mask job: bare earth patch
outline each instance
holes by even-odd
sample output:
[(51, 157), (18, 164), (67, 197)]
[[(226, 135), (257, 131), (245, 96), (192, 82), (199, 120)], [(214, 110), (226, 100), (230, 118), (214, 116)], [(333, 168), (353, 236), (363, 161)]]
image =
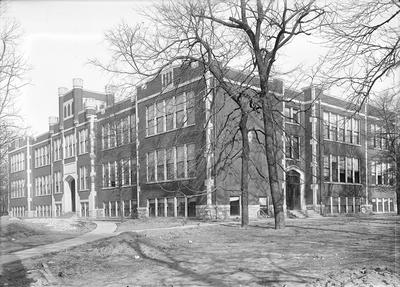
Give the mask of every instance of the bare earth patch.
[(1, 254), (5, 254), (30, 248), (37, 246), (69, 239), (90, 231), (95, 228), (95, 223), (85, 222), (69, 218), (70, 219), (58, 219), (44, 218), (26, 219), (22, 220), (17, 218), (1, 217), (0, 224), (0, 240)]
[[(18, 266), (8, 266), (9, 273), (0, 278), (1, 283), (7, 282), (11, 286), (74, 286), (245, 286), (400, 286), (398, 259), (400, 242), (398, 216), (382, 217), (371, 216), (367, 218), (344, 217), (300, 220), (288, 220), (286, 230), (273, 230), (273, 219), (255, 222), (248, 229), (242, 229), (235, 223), (224, 223), (211, 226), (198, 226), (188, 229), (153, 230), (140, 233), (126, 232), (114, 237), (83, 245), (69, 250), (25, 261)], [(21, 285), (11, 285), (17, 281)]]

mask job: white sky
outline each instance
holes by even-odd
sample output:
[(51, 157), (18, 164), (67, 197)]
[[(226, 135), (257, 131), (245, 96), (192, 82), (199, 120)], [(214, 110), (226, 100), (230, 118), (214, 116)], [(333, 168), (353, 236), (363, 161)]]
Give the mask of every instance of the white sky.
[[(58, 116), (58, 98), (57, 91), (58, 87), (72, 88), (72, 78), (83, 78), (85, 89), (103, 92), (105, 86), (109, 80), (109, 76), (92, 66), (87, 64), (88, 59), (98, 58), (106, 62), (110, 55), (104, 40), (104, 32), (119, 24), (122, 20), (132, 24), (144, 21), (140, 13), (157, 0), (92, 0), (88, 1), (78, 0), (41, 0), (7, 0), (6, 5), (6, 15), (15, 19), (20, 23), (23, 34), (21, 48), (31, 68), (27, 76), (30, 81), (30, 85), (24, 87), (18, 100), (18, 105), (27, 125), (31, 128), (33, 135), (48, 131), (48, 116)], [(308, 42), (303, 38), (293, 43), (288, 54), (299, 63), (306, 65), (314, 61), (321, 52), (321, 48)]]
[(24, 54), (31, 69), (27, 76), (30, 82), (21, 92), (18, 103), (22, 115), (34, 134), (42, 133), (48, 130), (48, 116), (58, 116), (58, 96), (57, 91), (58, 87), (72, 88), (72, 78), (83, 78), (85, 89), (97, 91), (104, 91), (104, 87), (108, 82), (108, 75), (87, 64), (88, 59), (96, 57), (106, 60), (109, 55), (103, 39), (104, 32), (121, 22), (122, 18), (129, 23), (133, 23), (144, 20), (136, 11), (142, 11), (151, 2), (143, 0), (123, 1), (25, 1), (11, 0), (6, 3), (6, 15), (16, 19), (20, 24), (23, 34), (21, 46), (21, 50)]

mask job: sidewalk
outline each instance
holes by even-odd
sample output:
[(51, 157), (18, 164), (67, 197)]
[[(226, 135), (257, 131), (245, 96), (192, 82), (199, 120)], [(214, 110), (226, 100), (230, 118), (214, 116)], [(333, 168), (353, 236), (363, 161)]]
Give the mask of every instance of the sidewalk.
[(40, 246), (34, 248), (23, 250), (8, 254), (2, 255), (1, 256), (0, 264), (2, 265), (10, 263), (15, 261), (22, 260), (42, 255), (48, 253), (55, 252), (80, 245), (100, 239), (116, 235), (118, 233), (114, 233), (116, 229), (116, 224), (112, 222), (100, 221), (94, 221), (96, 228), (90, 232), (74, 238), (59, 242)]

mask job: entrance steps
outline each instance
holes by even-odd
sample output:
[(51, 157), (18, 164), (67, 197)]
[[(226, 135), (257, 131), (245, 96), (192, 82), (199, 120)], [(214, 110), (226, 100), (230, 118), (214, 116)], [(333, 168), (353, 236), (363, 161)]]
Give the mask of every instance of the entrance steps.
[(287, 210), (287, 214), (289, 218), (298, 218), (302, 219), (307, 218), (321, 218), (322, 216), (317, 212), (313, 210), (309, 210)]

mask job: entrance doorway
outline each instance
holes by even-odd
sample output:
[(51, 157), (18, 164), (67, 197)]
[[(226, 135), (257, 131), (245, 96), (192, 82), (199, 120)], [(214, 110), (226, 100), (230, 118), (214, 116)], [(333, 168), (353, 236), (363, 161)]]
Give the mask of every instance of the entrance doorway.
[(297, 209), (299, 210), (301, 209), (300, 196), (300, 175), (297, 171), (293, 170), (291, 170), (286, 173), (286, 205), (288, 210), (293, 210)]
[(75, 183), (75, 179), (72, 179), (69, 184), (70, 189), (71, 193), (71, 204), (72, 212), (76, 212), (76, 204), (75, 206), (76, 200)]

